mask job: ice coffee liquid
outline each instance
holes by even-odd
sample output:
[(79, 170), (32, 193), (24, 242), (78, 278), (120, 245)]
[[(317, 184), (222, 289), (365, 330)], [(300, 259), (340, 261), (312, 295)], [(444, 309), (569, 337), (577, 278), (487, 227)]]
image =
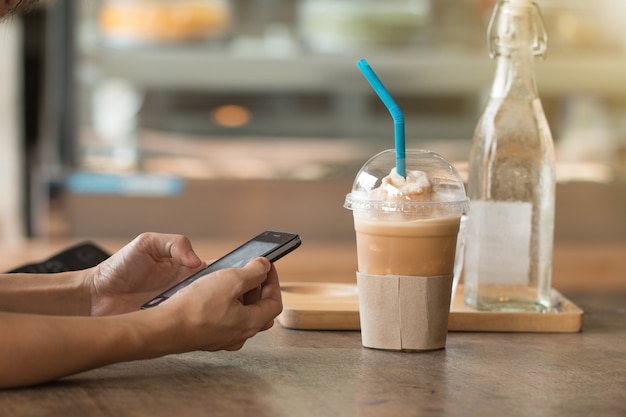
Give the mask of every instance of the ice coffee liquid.
[(397, 214), (391, 214), (388, 220), (384, 215), (377, 218), (359, 215), (355, 212), (354, 220), (356, 233), (358, 262), (358, 272), (379, 275), (389, 275), (426, 276), (449, 275), (453, 273), (457, 237), (461, 218), (457, 216), (432, 219), (412, 219), (406, 216), (399, 218)]

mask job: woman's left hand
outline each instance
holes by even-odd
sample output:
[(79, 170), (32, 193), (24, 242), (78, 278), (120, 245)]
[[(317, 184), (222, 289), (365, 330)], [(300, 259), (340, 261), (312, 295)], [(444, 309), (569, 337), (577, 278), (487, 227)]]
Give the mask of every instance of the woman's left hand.
[(89, 285), (91, 302), (90, 315), (98, 316), (124, 313), (138, 310), (141, 305), (185, 278), (202, 268), (206, 265), (193, 250), (190, 242), (187, 237), (180, 235), (153, 233), (143, 233), (109, 258), (91, 270), (87, 277), (87, 284)]

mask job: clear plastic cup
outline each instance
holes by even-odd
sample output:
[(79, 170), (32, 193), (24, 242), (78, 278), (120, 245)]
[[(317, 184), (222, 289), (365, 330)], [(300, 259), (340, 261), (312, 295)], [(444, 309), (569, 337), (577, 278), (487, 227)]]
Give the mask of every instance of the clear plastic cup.
[(461, 217), (468, 210), (469, 204), (462, 180), (456, 169), (441, 155), (425, 150), (406, 150), (406, 179), (395, 174), (395, 150), (386, 150), (376, 155), (366, 162), (357, 175), (352, 190), (346, 197), (344, 207), (352, 210), (356, 235), (358, 268), (357, 279), (363, 345), (367, 347), (397, 350), (426, 350), (439, 349), (445, 346), (458, 235)]

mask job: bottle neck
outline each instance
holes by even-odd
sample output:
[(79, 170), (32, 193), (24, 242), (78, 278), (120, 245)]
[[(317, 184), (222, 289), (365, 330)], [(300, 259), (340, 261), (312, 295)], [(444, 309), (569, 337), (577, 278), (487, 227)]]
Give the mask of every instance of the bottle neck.
[(497, 57), (496, 74), (492, 86), (490, 96), (496, 98), (504, 98), (533, 99), (538, 97), (534, 74), (534, 65), (532, 52), (528, 51), (516, 50), (505, 56), (501, 55)]
[(538, 97), (534, 74), (534, 55), (544, 55), (547, 45), (547, 40), (539, 10), (534, 3), (516, 2), (505, 0), (497, 4), (491, 19), (488, 32), (489, 44), (491, 55), (497, 59), (496, 75), (492, 87), (491, 96), (498, 98), (510, 97), (515, 98), (532, 99)]

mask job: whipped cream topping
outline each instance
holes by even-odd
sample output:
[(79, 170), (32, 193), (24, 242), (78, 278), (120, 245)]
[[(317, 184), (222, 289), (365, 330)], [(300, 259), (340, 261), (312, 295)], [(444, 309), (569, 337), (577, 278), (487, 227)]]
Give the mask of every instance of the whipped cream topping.
[(406, 178), (398, 174), (394, 166), (389, 174), (382, 179), (382, 183), (378, 188), (371, 190), (370, 197), (375, 200), (386, 201), (421, 201), (430, 200), (432, 190), (432, 186), (425, 172), (417, 170), (408, 170), (406, 173)]

